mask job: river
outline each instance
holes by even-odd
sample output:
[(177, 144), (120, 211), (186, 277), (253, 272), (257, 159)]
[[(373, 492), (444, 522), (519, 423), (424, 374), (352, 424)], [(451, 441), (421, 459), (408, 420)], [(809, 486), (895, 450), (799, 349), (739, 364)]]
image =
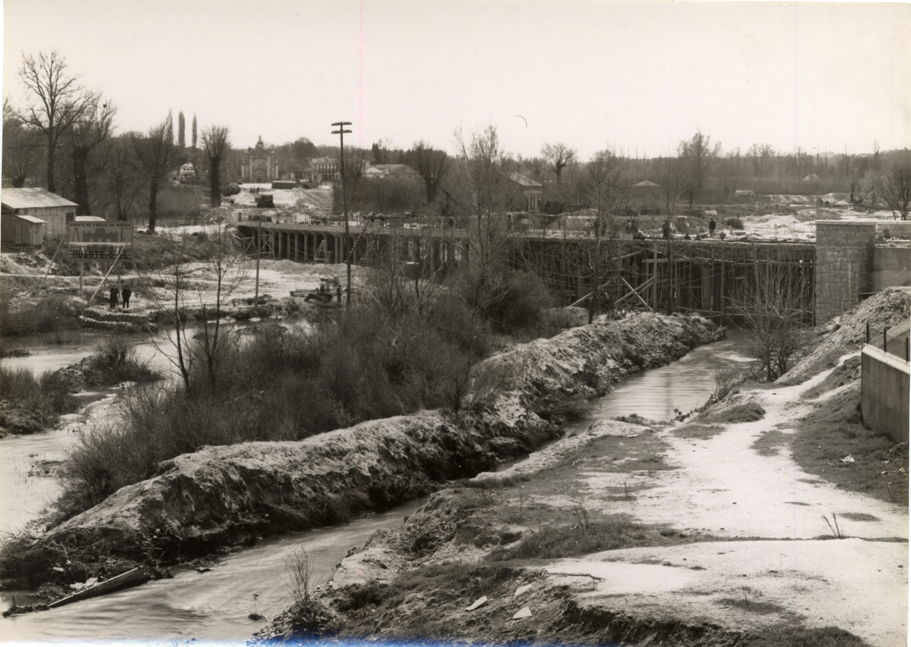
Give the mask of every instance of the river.
[[(98, 640), (199, 640), (244, 641), (265, 623), (247, 618), (252, 612), (270, 618), (290, 606), (284, 559), (302, 545), (315, 560), (318, 579), (326, 579), (351, 546), (362, 544), (377, 529), (396, 526), (418, 506), (414, 502), (385, 513), (361, 518), (349, 524), (266, 540), (256, 546), (222, 558), (208, 573), (176, 569), (174, 579), (158, 580), (133, 589), (44, 612), (0, 620), (0, 641)], [(712, 392), (717, 368), (733, 368), (746, 372), (748, 358), (743, 354), (744, 336), (732, 335), (728, 339), (701, 347), (669, 365), (627, 379), (612, 392), (594, 402), (588, 418), (567, 428), (569, 434), (599, 419), (634, 414), (657, 420), (673, 417), (675, 408), (685, 412), (703, 404)], [(43, 473), (43, 461), (61, 460), (79, 434), (64, 428), (28, 436), (0, 439), (0, 485), (3, 489), (3, 530), (12, 531), (34, 517), (59, 492), (55, 479)], [(71, 346), (32, 346), (33, 357), (48, 370), (68, 365), (91, 353), (105, 338), (99, 335), (95, 342), (77, 341)], [(0, 603), (4, 609), (11, 605), (11, 593), (2, 593)], [(135, 341), (141, 353), (148, 353), (148, 339)], [(102, 400), (89, 408), (101, 409), (106, 404)]]

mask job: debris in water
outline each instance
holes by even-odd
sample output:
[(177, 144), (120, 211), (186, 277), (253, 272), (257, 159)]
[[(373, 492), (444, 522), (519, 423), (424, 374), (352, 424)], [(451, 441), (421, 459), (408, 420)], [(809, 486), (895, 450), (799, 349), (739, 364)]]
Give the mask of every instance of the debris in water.
[(850, 455), (849, 455), (839, 460), (844, 463), (851, 463), (855, 462), (855, 459)]

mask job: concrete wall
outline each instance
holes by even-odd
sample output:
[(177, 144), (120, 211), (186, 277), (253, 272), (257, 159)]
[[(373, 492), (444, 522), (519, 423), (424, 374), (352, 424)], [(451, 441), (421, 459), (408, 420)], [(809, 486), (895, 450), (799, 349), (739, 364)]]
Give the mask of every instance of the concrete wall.
[(911, 365), (896, 356), (866, 344), (862, 353), (862, 413), (865, 426), (880, 433), (887, 434), (896, 442), (909, 443), (909, 384), (911, 384)]
[(816, 256), (815, 269), (816, 323), (821, 324), (853, 307), (859, 300), (862, 293), (873, 292), (873, 264), (876, 226), (875, 222), (855, 221), (848, 222), (836, 221), (816, 221)]
[(911, 284), (911, 247), (890, 247), (876, 246), (873, 257), (872, 291), (877, 292), (891, 286)]

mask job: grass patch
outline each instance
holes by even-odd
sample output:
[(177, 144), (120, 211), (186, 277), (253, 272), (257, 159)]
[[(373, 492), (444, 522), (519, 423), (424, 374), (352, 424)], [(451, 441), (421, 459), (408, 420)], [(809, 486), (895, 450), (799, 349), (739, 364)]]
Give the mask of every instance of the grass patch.
[(759, 437), (752, 443), (751, 448), (755, 450), (762, 456), (771, 456), (778, 455), (780, 449), (787, 446), (791, 438), (790, 434), (786, 434), (774, 428), (773, 430), (763, 431)]
[(716, 601), (718, 605), (729, 607), (734, 607), (760, 615), (766, 615), (776, 613), (788, 613), (787, 609), (771, 602), (758, 601), (748, 599), (746, 596), (742, 598), (723, 598)]
[[(906, 507), (908, 503), (908, 447), (905, 443), (897, 444), (888, 437), (863, 427), (859, 410), (860, 396), (860, 384), (858, 383), (814, 406), (813, 410), (797, 424), (791, 447), (793, 457), (803, 470), (849, 491), (861, 492)], [(851, 455), (853, 462), (841, 461)]]
[(838, 513), (839, 516), (852, 521), (865, 522), (876, 522), (881, 520), (877, 517), (871, 514), (863, 513), (850, 512), (848, 513)]
[(585, 508), (577, 507), (573, 509), (575, 523), (546, 526), (524, 536), (518, 544), (494, 549), (487, 558), (493, 561), (504, 561), (516, 559), (547, 559), (589, 554), (622, 548), (672, 545), (692, 541), (662, 527), (645, 525), (634, 522), (626, 515), (611, 515), (596, 520)]
[(837, 368), (819, 384), (805, 391), (800, 397), (805, 400), (812, 400), (827, 392), (845, 385), (852, 381), (860, 379), (861, 361), (861, 357), (856, 357), (845, 361), (842, 365)]
[(716, 423), (721, 424), (731, 424), (756, 421), (762, 419), (765, 414), (764, 408), (758, 403), (754, 401), (748, 401), (738, 404), (731, 405), (725, 402), (721, 402), (711, 406), (696, 417), (695, 420), (708, 424)]
[(789, 624), (766, 628), (762, 635), (757, 636), (745, 643), (746, 647), (870, 647), (867, 643), (857, 636), (836, 627), (814, 628), (806, 628)]
[(709, 439), (725, 431), (725, 427), (718, 425), (714, 425), (695, 423), (690, 423), (675, 429), (671, 432), (678, 437), (684, 438)]

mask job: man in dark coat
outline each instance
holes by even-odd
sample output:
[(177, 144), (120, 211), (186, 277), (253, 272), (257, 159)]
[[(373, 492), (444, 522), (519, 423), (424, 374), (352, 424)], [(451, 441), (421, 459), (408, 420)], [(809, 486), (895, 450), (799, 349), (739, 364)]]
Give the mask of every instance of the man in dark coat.
[(709, 220), (709, 225), (708, 225), (710, 237), (714, 237), (714, 235), (716, 228), (716, 223), (713, 217)]
[(110, 309), (113, 310), (115, 309), (118, 301), (118, 287), (114, 286), (110, 288), (109, 295), (109, 301)]
[(130, 305), (130, 299), (132, 292), (128, 285), (124, 285), (121, 293), (123, 301), (123, 309), (129, 309)]

